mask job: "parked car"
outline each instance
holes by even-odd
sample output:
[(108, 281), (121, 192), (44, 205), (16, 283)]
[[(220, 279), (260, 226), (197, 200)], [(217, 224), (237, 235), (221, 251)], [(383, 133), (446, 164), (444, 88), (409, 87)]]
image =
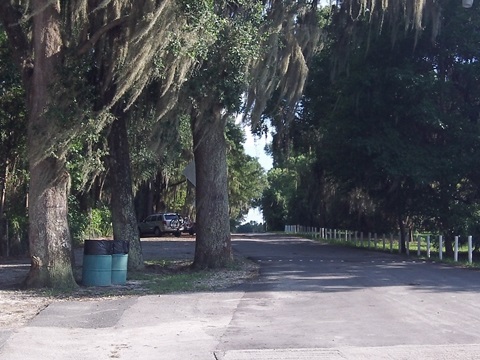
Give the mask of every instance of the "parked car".
[(189, 217), (181, 217), (182, 225), (182, 231), (183, 233), (187, 233), (190, 235), (194, 235), (196, 232), (196, 226), (195, 228), (196, 223), (192, 221)]
[(138, 224), (138, 228), (140, 236), (147, 235), (151, 235), (160, 236), (163, 234), (172, 234), (176, 236), (180, 236), (183, 229), (181, 218), (178, 214), (174, 213), (158, 213), (150, 215)]

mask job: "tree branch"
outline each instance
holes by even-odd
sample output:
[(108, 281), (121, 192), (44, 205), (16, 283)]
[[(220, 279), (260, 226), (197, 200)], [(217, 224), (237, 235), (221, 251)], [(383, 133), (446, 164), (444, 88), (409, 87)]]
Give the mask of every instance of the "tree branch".
[(7, 34), (7, 36), (13, 52), (14, 61), (21, 71), (25, 85), (28, 85), (29, 71), (33, 66), (31, 59), (31, 45), (25, 33), (22, 28), (22, 13), (13, 6), (10, 1), (0, 1), (0, 19)]
[(186, 182), (188, 180), (184, 179), (182, 180), (181, 180), (175, 183), (167, 185), (170, 187), (175, 187)]
[(80, 47), (77, 53), (79, 55), (83, 55), (93, 47), (103, 35), (112, 29), (116, 27), (121, 25), (128, 19), (129, 15), (125, 16), (117, 19), (110, 22), (99, 29), (96, 33), (91, 36), (91, 38), (82, 45)]

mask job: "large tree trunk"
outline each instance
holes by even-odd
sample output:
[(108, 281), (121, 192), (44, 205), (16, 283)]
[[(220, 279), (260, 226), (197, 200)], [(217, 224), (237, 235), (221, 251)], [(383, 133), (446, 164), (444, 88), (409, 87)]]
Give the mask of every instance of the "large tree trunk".
[(50, 124), (51, 119), (47, 118), (45, 111), (51, 103), (51, 86), (55, 81), (55, 70), (59, 67), (62, 44), (60, 29), (60, 10), (57, 3), (46, 0), (34, 0), (33, 5), (33, 19), (34, 69), (29, 96), (29, 118), (27, 143), (29, 160), (30, 177), (29, 194), (29, 239), (30, 245), (31, 267), (24, 284), (28, 287), (50, 287), (57, 288), (72, 287), (76, 285), (73, 275), (71, 259), (72, 255), (71, 239), (67, 219), (67, 198), (70, 180), (64, 156), (60, 154), (53, 156), (45, 156), (45, 147), (43, 143), (46, 136), (52, 136)]
[(6, 232), (7, 217), (4, 213), (5, 200), (6, 196), (6, 192), (8, 173), (8, 159), (6, 159), (1, 163), (0, 174), (0, 255), (5, 256), (9, 256), (8, 241), (8, 235)]
[(24, 284), (28, 287), (49, 287), (56, 288), (73, 287), (75, 283), (72, 270), (72, 252), (71, 239), (67, 219), (67, 196), (69, 181), (69, 176), (65, 169), (65, 162), (54, 158), (48, 158), (30, 166), (29, 207), (29, 236), (31, 263), (31, 267)]
[(221, 108), (218, 107), (212, 111), (212, 119), (204, 119), (192, 118), (193, 139), (196, 168), (196, 205), (197, 215), (196, 219), (197, 229), (195, 254), (193, 268), (215, 268), (224, 267), (232, 261), (231, 242), (228, 208), (227, 164), (226, 159), (226, 143), (224, 134), (225, 122), (221, 115)]
[(455, 232), (450, 230), (445, 232), (446, 236), (444, 236), (445, 254), (447, 257), (452, 258), (454, 257), (454, 250), (453, 246), (455, 237), (454, 233)]
[(191, 181), (187, 181), (187, 190), (185, 200), (185, 202), (182, 208), (182, 215), (183, 215), (193, 220), (196, 218), (195, 211), (195, 187), (189, 182)]
[(144, 267), (143, 257), (141, 249), (139, 234), (137, 227), (137, 220), (135, 212), (132, 185), (127, 128), (124, 115), (120, 114), (115, 122), (113, 122), (108, 138), (110, 152), (109, 161), (109, 170), (108, 174), (112, 191), (111, 200), (111, 207), (114, 239), (119, 240), (124, 240), (129, 241), (128, 270), (138, 270)]

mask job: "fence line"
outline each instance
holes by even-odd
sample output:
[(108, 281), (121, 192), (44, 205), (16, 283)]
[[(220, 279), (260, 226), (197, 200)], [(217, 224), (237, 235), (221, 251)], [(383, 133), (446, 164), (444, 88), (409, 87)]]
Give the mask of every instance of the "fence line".
[[(312, 227), (307, 227), (299, 225), (285, 225), (285, 233), (301, 234), (308, 235), (316, 239), (342, 241), (353, 244), (355, 246), (371, 248), (372, 241), (374, 249), (380, 249), (377, 245), (379, 243), (377, 233), (367, 233), (366, 246), (363, 232), (354, 231)], [(390, 254), (394, 252), (394, 244), (397, 244), (399, 253), (401, 253), (400, 238), (400, 234), (392, 234), (387, 238), (384, 232), (380, 239), (382, 246), (381, 248), (385, 252), (388, 241)], [(426, 243), (426, 257), (431, 259), (431, 235), (424, 235), (416, 234), (417, 257), (422, 255), (422, 245)], [(472, 236), (467, 236), (468, 256), (468, 263), (473, 264), (473, 253)], [(460, 236), (455, 236), (454, 245), (454, 262), (458, 262), (459, 244)], [(444, 245), (443, 236), (439, 234), (438, 239), (439, 250), (438, 255), (439, 260), (443, 260), (443, 249)], [(410, 241), (406, 241), (406, 255), (410, 256), (410, 242), (414, 243), (414, 238)]]

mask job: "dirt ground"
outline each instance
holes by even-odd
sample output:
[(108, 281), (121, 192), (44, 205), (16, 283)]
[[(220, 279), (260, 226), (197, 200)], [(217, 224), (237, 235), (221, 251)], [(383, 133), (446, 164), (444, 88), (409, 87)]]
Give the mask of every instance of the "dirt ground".
[(52, 301), (49, 297), (43, 296), (38, 296), (35, 292), (29, 291), (18, 290), (18, 286), (25, 277), (28, 272), (29, 266), (28, 258), (5, 259), (0, 257), (0, 327), (4, 327), (8, 328), (21, 326), (36, 315)]
[[(133, 281), (127, 280), (127, 285), (114, 285), (110, 287), (85, 287), (80, 285), (78, 289), (67, 296), (58, 295), (52, 295), (47, 291), (20, 290), (20, 285), (27, 275), (30, 266), (28, 257), (7, 259), (0, 256), (0, 328), (16, 328), (25, 324), (51, 303), (55, 301), (67, 301), (74, 298), (86, 301), (107, 297), (130, 296), (137, 296), (142, 294), (142, 286), (141, 281)], [(166, 260), (169, 264), (162, 270), (172, 272), (185, 270), (185, 265), (194, 259), (195, 237), (183, 235), (180, 237), (142, 238), (142, 250), (144, 259), (147, 263), (153, 260)], [(212, 272), (206, 278), (202, 288), (219, 289), (241, 283), (256, 276), (258, 269), (255, 264), (242, 260), (240, 265), (234, 269)], [(81, 283), (81, 266), (83, 259), (83, 248), (75, 249), (75, 275), (77, 282)], [(144, 270), (151, 273), (156, 270), (149, 266)]]

